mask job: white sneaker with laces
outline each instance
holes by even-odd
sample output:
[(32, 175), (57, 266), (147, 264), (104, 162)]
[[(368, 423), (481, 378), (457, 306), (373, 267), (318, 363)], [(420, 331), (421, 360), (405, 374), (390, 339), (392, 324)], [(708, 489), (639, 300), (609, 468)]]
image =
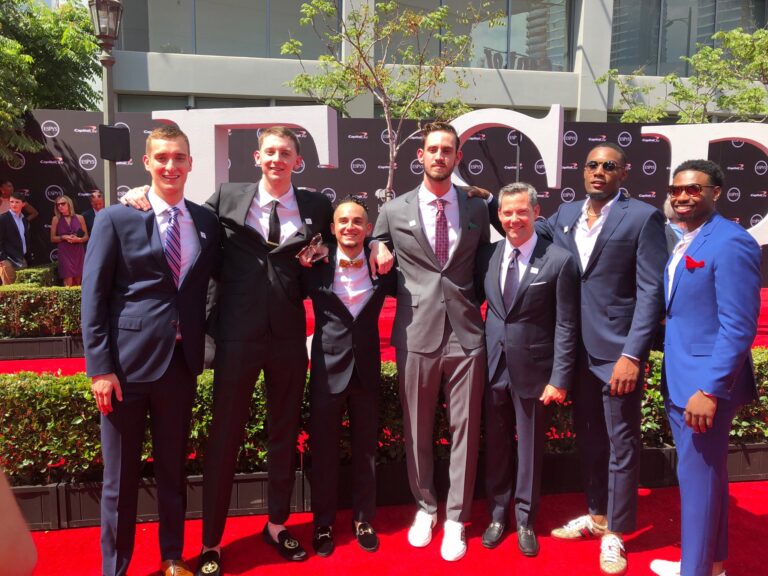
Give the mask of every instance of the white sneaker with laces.
[(432, 528), (436, 525), (437, 519), (436, 514), (430, 514), (420, 509), (417, 513), (408, 533), (408, 540), (411, 545), (415, 547), (425, 547), (431, 542), (432, 536)]
[(604, 576), (621, 576), (626, 573), (628, 564), (624, 547), (622, 540), (616, 534), (606, 534), (601, 538), (600, 561), (600, 567), (601, 571)]
[[(678, 562), (656, 559), (650, 563), (650, 570), (658, 576), (679, 576), (680, 574), (681, 563), (677, 561)], [(722, 571), (718, 576), (726, 576), (726, 572)]]
[(444, 527), (443, 539), (441, 547), (441, 555), (444, 560), (449, 561), (456, 561), (462, 558), (466, 552), (465, 528), (463, 523), (450, 520), (445, 520)]

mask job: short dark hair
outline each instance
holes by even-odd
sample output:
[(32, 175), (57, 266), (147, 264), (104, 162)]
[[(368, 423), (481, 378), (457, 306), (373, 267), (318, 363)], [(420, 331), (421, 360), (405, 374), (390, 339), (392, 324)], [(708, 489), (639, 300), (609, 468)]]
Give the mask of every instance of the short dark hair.
[(709, 178), (711, 184), (715, 186), (722, 187), (724, 180), (724, 175), (720, 166), (716, 163), (712, 161), (703, 159), (695, 159), (682, 162), (680, 165), (676, 167), (673, 173), (673, 177), (677, 175), (678, 173), (689, 170), (696, 171), (706, 174)]
[(26, 203), (26, 196), (21, 191), (15, 190), (10, 194), (10, 198), (16, 199)]
[(262, 130), (258, 139), (259, 149), (261, 148), (264, 140), (267, 136), (272, 135), (290, 139), (293, 143), (295, 147), (297, 155), (300, 154), (300, 142), (295, 132), (284, 126), (272, 126)]
[(358, 197), (353, 195), (348, 195), (342, 199), (334, 209), (334, 217), (336, 212), (342, 205), (346, 204), (353, 203), (363, 208), (366, 216), (369, 216), (368, 208), (364, 201)]
[(421, 133), (425, 141), (430, 133), (443, 131), (451, 133), (455, 138), (455, 146), (458, 151), (459, 139), (456, 129), (450, 123), (439, 121), (428, 123), (421, 127)]
[(11, 180), (6, 178), (7, 179), (0, 179), (0, 186), (5, 186), (3, 185), (9, 184), (13, 185), (13, 184)]
[(593, 147), (589, 152), (588, 157), (595, 149), (606, 148), (611, 149), (619, 154), (622, 163), (622, 167), (627, 165), (628, 161), (625, 150), (617, 144), (612, 142), (603, 142)]
[(151, 141), (156, 139), (165, 140), (173, 140), (179, 138), (183, 138), (187, 145), (188, 151), (191, 155), (191, 149), (188, 137), (176, 124), (163, 124), (153, 129), (147, 137), (145, 151), (147, 155), (149, 154)]

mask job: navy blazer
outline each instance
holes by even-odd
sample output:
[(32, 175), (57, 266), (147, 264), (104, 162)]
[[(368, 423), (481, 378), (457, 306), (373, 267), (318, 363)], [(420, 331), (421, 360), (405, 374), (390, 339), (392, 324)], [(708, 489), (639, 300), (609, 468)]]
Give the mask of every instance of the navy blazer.
[(574, 237), (576, 224), (582, 213), (584, 200), (568, 204), (561, 204), (556, 213), (547, 220), (537, 222), (537, 231), (550, 235), (555, 244), (570, 251), (579, 269), (581, 284), (581, 338), (587, 352), (592, 358), (603, 362), (599, 376), (606, 382), (610, 377), (613, 363), (623, 354), (642, 360), (647, 359), (655, 334), (659, 328), (664, 307), (663, 274), (667, 253), (664, 219), (660, 211), (646, 203), (621, 195), (616, 199), (599, 234), (587, 265), (582, 267)]
[(22, 214), (22, 220), (25, 232), (25, 236), (27, 249), (27, 253), (24, 253), (22, 239), (12, 213), (9, 211), (0, 215), (0, 261), (5, 260), (9, 260), (18, 266), (26, 258), (30, 250), (29, 222)]
[[(675, 270), (671, 294), (667, 299), (667, 317), (664, 355), (663, 388), (674, 405), (685, 408), (689, 399), (698, 389), (741, 405), (756, 398), (756, 386), (750, 351), (756, 334), (760, 307), (761, 255), (759, 245), (742, 227), (715, 213), (703, 226)], [(665, 295), (668, 288), (668, 275), (665, 273)]]
[(503, 352), (505, 356), (511, 384), (518, 394), (526, 398), (538, 398), (547, 384), (563, 389), (570, 389), (574, 375), (578, 334), (579, 297), (577, 268), (569, 252), (539, 237), (531, 255), (529, 264), (521, 281), (514, 301), (509, 311), (505, 309), (500, 282), (500, 275), (506, 240), (481, 248), (478, 254), (478, 272), (482, 281), (482, 288), (488, 301), (485, 331), (489, 379), (494, 376)]
[(81, 314), (87, 374), (93, 376), (115, 372), (121, 382), (149, 382), (161, 378), (169, 365), (176, 342), (177, 325), (180, 329), (185, 359), (191, 372), (198, 375), (203, 368), (205, 324), (205, 300), (209, 277), (218, 254), (218, 224), (215, 216), (209, 211), (187, 200), (186, 206), (197, 230), (200, 249), (178, 288), (174, 284), (162, 245), (154, 211), (142, 211), (118, 205), (104, 209), (95, 222), (84, 264)]
[[(394, 270), (385, 275), (372, 278), (373, 291), (369, 299), (356, 317), (352, 316), (348, 309), (333, 291), (337, 251), (335, 246), (331, 245), (328, 264), (316, 264), (303, 270), (302, 281), (305, 291), (312, 300), (315, 319), (315, 329), (312, 342), (311, 357), (310, 387), (320, 387), (333, 394), (344, 392), (356, 368), (361, 384), (366, 387), (378, 387), (380, 380), (380, 340), (378, 322), (385, 296), (396, 294), (396, 274)], [(369, 252), (366, 248), (363, 254), (366, 268)]]

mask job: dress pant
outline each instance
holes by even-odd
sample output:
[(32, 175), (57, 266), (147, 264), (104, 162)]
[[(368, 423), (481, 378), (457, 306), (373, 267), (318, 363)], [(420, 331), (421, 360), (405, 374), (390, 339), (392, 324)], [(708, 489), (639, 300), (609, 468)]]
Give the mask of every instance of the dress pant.
[(367, 523), (374, 519), (376, 508), (376, 473), (375, 464), (379, 411), (379, 386), (363, 385), (355, 369), (349, 384), (342, 392), (334, 394), (325, 389), (310, 388), (310, 410), (309, 439), (312, 457), (311, 474), (311, 501), (315, 526), (330, 526), (335, 522), (338, 500), (339, 451), (342, 427), (342, 417), (346, 408), (348, 409), (352, 456), (352, 498), (353, 520)]
[(296, 460), (295, 456), (306, 376), (307, 363), (306, 340), (302, 338), (294, 340), (273, 340), (258, 342), (218, 341), (216, 352), (214, 378), (213, 417), (204, 459), (203, 488), (203, 544), (208, 547), (218, 546), (221, 541), (226, 521), (238, 453), (243, 442), (245, 426), (249, 417), (253, 392), (258, 377), (263, 369), (266, 393), (268, 442), (267, 446), (268, 500), (269, 522), (283, 524), (289, 517), (292, 491), (295, 481)]
[(628, 533), (636, 530), (641, 441), (640, 426), (643, 391), (642, 378), (645, 366), (641, 364), (639, 381), (634, 391), (628, 394), (611, 396), (609, 383), (595, 375), (583, 350), (579, 360), (578, 378), (573, 388), (574, 425), (581, 462), (583, 484), (590, 514), (607, 516), (609, 530), (619, 533)]
[(164, 375), (156, 381), (148, 383), (121, 383), (124, 400), (118, 401), (113, 393), (112, 402), (113, 410), (110, 414), (101, 416), (101, 435), (104, 470), (101, 506), (101, 530), (102, 572), (104, 576), (125, 575), (133, 553), (142, 447), (145, 436), (147, 414), (150, 418), (154, 475), (157, 483), (160, 553), (163, 560), (182, 558), (186, 504), (186, 477), (184, 468), (187, 457), (188, 438), (193, 404), (196, 391), (196, 379), (187, 366), (181, 346), (176, 344), (170, 364)]
[(396, 351), (400, 396), (402, 405), (407, 467), (411, 491), (421, 509), (431, 515), (437, 512), (437, 497), (434, 485), (433, 433), (435, 413), (441, 388), (445, 399), (451, 439), (451, 450), (449, 466), (449, 489), (446, 507), (446, 518), (463, 523), (470, 518), (476, 471), (483, 388), (485, 379), (486, 359), (484, 346), (474, 350), (464, 350), (447, 321), (442, 345), (434, 352), (426, 355), (402, 349)]

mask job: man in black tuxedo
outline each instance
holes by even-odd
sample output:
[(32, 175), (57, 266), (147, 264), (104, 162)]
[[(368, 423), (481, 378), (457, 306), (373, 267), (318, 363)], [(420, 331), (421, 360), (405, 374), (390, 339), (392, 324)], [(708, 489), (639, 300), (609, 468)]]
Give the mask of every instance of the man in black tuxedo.
[(9, 204), (9, 211), (0, 215), (0, 279), (3, 285), (15, 283), (17, 270), (27, 266), (28, 252), (30, 247), (29, 222), (22, 212), (26, 203), (24, 198), (19, 192), (12, 192), (8, 200)]
[(353, 530), (358, 543), (364, 550), (372, 552), (378, 548), (378, 538), (371, 524), (375, 514), (376, 502), (375, 456), (377, 444), (381, 363), (378, 318), (386, 295), (395, 295), (395, 275), (391, 272), (382, 276), (373, 275), (368, 265), (369, 250), (364, 250), (364, 239), (372, 230), (364, 205), (350, 197), (344, 200), (336, 207), (331, 230), (338, 244), (329, 251), (329, 263), (305, 269), (303, 277), (305, 288), (313, 303), (315, 318), (315, 330), (312, 342), (310, 382), (310, 402), (311, 494), (315, 528), (313, 546), (319, 556), (329, 556), (334, 550), (333, 529), (337, 507), (339, 449), (342, 416), (346, 405), (349, 415), (352, 450), (353, 480)]
[[(485, 332), (488, 361), (488, 382), (485, 393), (486, 439), (486, 491), (492, 519), (481, 540), (485, 547), (494, 549), (500, 542), (506, 526), (514, 486), (514, 507), (519, 549), (525, 556), (535, 556), (540, 548), (533, 530), (540, 499), (541, 468), (545, 437), (545, 405), (563, 402), (573, 380), (578, 336), (578, 270), (569, 252), (536, 235), (533, 225), (540, 212), (536, 190), (527, 183), (514, 183), (500, 189), (498, 216), (507, 238), (490, 246), (482, 247), (478, 254), (478, 272), (488, 304)], [(513, 446), (516, 433), (518, 438), (516, 480), (513, 475)]]
[(148, 198), (153, 210), (142, 212), (118, 205), (109, 208), (97, 219), (92, 237), (96, 239), (86, 253), (82, 290), (82, 322), (87, 374), (92, 377), (91, 389), (101, 416), (101, 434), (104, 474), (101, 507), (102, 575), (126, 575), (133, 551), (142, 445), (149, 412), (153, 444), (154, 472), (158, 487), (159, 539), (164, 576), (192, 576), (182, 559), (186, 497), (185, 465), (192, 407), (196, 391), (196, 375), (202, 371), (206, 290), (219, 248), (217, 221), (209, 211), (183, 198), (185, 183), (192, 164), (187, 137), (176, 126), (166, 125), (154, 130), (148, 137), (144, 165), (153, 178)]

